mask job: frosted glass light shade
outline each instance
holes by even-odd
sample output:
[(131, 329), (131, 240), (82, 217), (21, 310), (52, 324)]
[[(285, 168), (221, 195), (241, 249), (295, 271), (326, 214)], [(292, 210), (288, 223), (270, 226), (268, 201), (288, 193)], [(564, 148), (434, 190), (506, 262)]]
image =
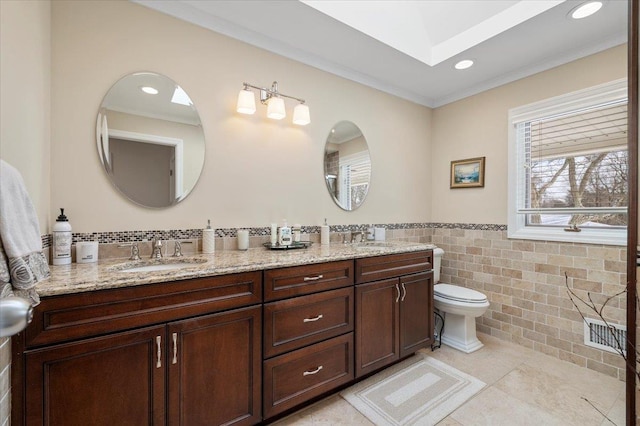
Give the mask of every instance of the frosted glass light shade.
[(239, 93), (238, 97), (237, 106), (237, 112), (244, 114), (254, 114), (256, 110), (255, 99), (254, 93), (248, 90), (242, 89)]
[(281, 98), (275, 97), (271, 97), (268, 102), (267, 113), (267, 117), (273, 119), (279, 120), (285, 118), (286, 114), (284, 100)]
[(294, 108), (293, 117), (293, 124), (304, 126), (310, 123), (310, 114), (308, 106), (304, 104), (299, 104)]

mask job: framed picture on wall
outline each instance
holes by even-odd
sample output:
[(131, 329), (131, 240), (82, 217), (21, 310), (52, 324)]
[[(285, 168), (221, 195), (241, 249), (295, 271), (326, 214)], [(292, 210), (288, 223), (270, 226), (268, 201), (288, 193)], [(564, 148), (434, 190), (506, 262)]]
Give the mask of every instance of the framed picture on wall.
[(485, 157), (477, 157), (468, 159), (453, 161), (451, 162), (450, 181), (450, 188), (484, 187)]

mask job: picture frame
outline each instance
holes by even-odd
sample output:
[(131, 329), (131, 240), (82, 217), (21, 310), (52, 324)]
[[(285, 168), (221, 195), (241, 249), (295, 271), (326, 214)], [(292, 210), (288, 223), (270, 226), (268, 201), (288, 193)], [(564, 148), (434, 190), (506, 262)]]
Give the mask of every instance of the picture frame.
[(484, 187), (485, 163), (485, 157), (477, 157), (461, 160), (451, 161), (450, 180), (450, 189), (460, 188)]

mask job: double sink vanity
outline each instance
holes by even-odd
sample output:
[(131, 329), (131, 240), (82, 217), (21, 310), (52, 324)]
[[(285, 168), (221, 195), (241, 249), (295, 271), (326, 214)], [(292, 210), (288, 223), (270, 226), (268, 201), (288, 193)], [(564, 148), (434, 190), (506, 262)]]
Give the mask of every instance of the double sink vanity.
[(164, 424), (181, 425), (256, 424), (274, 419), (328, 393), (344, 387), (431, 344), (433, 333), (432, 247), (425, 244), (393, 243), (367, 245), (346, 245), (314, 246), (304, 250), (278, 251), (254, 248), (244, 252), (226, 251), (180, 259), (113, 261), (52, 268), (52, 279), (38, 286), (43, 302), (36, 308), (33, 323), (23, 332), (13, 338), (12, 385), (12, 425), (121, 425)]

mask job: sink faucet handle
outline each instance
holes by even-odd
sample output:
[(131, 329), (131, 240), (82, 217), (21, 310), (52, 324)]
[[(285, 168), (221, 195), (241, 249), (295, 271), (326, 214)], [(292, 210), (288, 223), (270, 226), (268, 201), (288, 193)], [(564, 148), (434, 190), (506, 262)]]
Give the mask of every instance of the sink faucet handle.
[(181, 250), (182, 244), (192, 244), (192, 241), (184, 241), (176, 240), (175, 243), (174, 248), (174, 252), (173, 257), (182, 257), (183, 255)]
[(137, 242), (129, 242), (131, 243), (119, 244), (118, 247), (120, 248), (129, 247), (131, 248), (131, 252), (129, 260), (141, 260), (141, 259), (139, 255), (139, 248)]

